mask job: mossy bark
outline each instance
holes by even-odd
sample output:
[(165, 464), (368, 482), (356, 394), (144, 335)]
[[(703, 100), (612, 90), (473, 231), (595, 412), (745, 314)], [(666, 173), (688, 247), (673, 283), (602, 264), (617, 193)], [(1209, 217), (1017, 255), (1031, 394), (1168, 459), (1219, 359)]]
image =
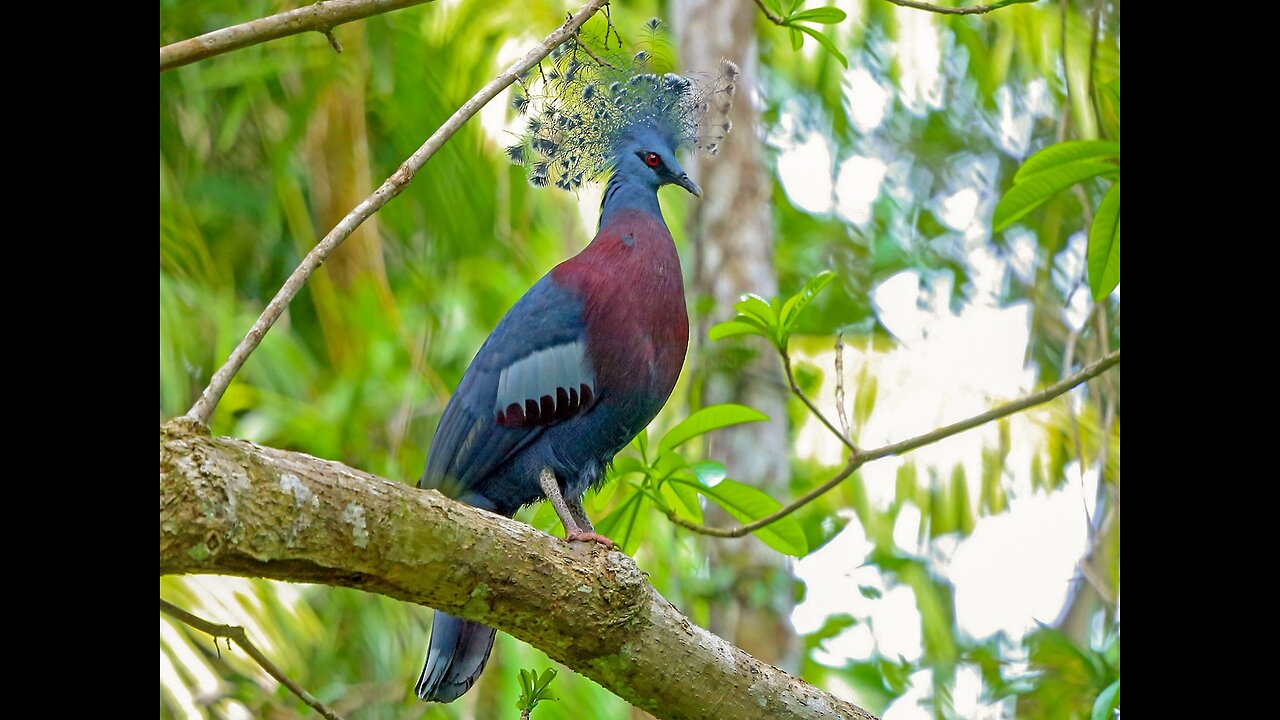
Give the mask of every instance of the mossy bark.
[(212, 438), (189, 426), (171, 422), (160, 431), (160, 574), (217, 573), (352, 587), (435, 608), (496, 627), (523, 640), (659, 718), (872, 718), (864, 711), (756, 659), (692, 623), (653, 589), (629, 556), (589, 543), (567, 543), (523, 524), (451, 501), (434, 491), (424, 491), (325, 460), (226, 438)]

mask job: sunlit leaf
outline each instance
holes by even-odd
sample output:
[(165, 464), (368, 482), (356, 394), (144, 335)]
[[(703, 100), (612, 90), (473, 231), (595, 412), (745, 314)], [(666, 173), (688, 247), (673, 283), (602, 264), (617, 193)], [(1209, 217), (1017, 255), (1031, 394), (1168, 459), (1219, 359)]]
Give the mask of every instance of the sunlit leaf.
[(639, 459), (629, 455), (620, 455), (615, 457), (612, 466), (613, 475), (617, 477), (622, 477), (629, 474), (642, 473), (646, 473), (646, 467)]
[(596, 532), (614, 541), (624, 553), (630, 555), (634, 554), (640, 543), (650, 515), (649, 509), (653, 502), (643, 492), (637, 492), (632, 495), (610, 514), (595, 524)]
[[(697, 491), (715, 502), (740, 522), (747, 523), (757, 520), (781, 509), (781, 504), (760, 490), (731, 479), (724, 479), (712, 488), (699, 483), (692, 485)], [(803, 530), (792, 516), (786, 516), (755, 531), (755, 535), (772, 548), (788, 555), (803, 557), (808, 551), (807, 542)]]
[(744, 335), (758, 335), (767, 336), (767, 332), (758, 321), (751, 320), (732, 320), (719, 323), (711, 327), (708, 331), (708, 338), (714, 342), (728, 337)]
[(694, 463), (691, 467), (699, 481), (708, 486), (714, 486), (726, 477), (726, 469), (721, 463), (714, 461), (705, 461)]
[(845, 12), (837, 7), (824, 7), (808, 9), (791, 15), (787, 19), (788, 23), (801, 22), (813, 22), (823, 24), (836, 24), (845, 20), (847, 16)]
[(1120, 680), (1116, 680), (1099, 694), (1092, 708), (1091, 720), (1111, 720), (1115, 717), (1116, 711), (1120, 704)]
[(1058, 192), (1077, 183), (1096, 177), (1117, 172), (1117, 168), (1114, 164), (1090, 160), (1082, 160), (1049, 167), (1041, 171), (1027, 176), (1015, 184), (1005, 194), (996, 206), (993, 216), (993, 230), (997, 232), (1005, 229)]
[(676, 447), (693, 438), (711, 431), (744, 423), (768, 420), (768, 416), (753, 408), (735, 404), (723, 404), (704, 408), (694, 413), (671, 429), (659, 442), (658, 447), (659, 454)]
[(1116, 181), (1104, 196), (1096, 211), (1089, 235), (1087, 262), (1089, 284), (1095, 301), (1103, 301), (1120, 282), (1120, 183)]
[(698, 493), (686, 483), (672, 482), (666, 482), (661, 485), (660, 492), (670, 508), (679, 516), (692, 522), (701, 524), (704, 520)]
[(812, 28), (803, 25), (794, 27), (802, 32), (812, 37), (816, 40), (829, 52), (835, 56), (846, 69), (848, 68), (848, 61), (846, 57), (836, 46), (833, 40), (825, 34)]
[(1013, 180), (1015, 184), (1023, 181), (1033, 174), (1053, 167), (1083, 160), (1100, 160), (1120, 157), (1120, 142), (1096, 140), (1080, 140), (1078, 141), (1068, 141), (1051, 145), (1036, 153), (1026, 160), (1016, 173)]
[(778, 325), (778, 318), (772, 306), (765, 299), (753, 294), (746, 294), (734, 307), (740, 314), (759, 321), (764, 327), (772, 329)]
[(785, 302), (779, 315), (783, 328), (789, 330), (804, 310), (813, 300), (821, 290), (827, 286), (836, 277), (835, 273), (829, 270), (825, 270), (807, 281), (801, 291), (794, 295)]

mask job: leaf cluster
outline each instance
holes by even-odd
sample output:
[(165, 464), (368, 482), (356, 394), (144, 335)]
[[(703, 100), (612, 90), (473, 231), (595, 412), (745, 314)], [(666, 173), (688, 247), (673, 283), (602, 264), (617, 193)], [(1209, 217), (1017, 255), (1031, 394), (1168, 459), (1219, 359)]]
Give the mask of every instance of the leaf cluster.
[(548, 668), (539, 675), (535, 669), (519, 669), (519, 683), (521, 692), (516, 704), (517, 709), (522, 711), (522, 717), (527, 717), (542, 701), (555, 701), (560, 699), (549, 694), (549, 687), (557, 674), (557, 670), (553, 668)]

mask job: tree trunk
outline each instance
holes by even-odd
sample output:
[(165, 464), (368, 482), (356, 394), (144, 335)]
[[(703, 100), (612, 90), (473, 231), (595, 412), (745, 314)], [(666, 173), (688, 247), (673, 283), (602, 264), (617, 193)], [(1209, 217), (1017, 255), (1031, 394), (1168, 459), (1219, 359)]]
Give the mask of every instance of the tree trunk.
[[(722, 57), (735, 61), (742, 71), (731, 117), (733, 127), (714, 159), (692, 159), (690, 171), (707, 193), (691, 214), (689, 232), (696, 252), (693, 288), (697, 298), (711, 298), (715, 308), (711, 315), (698, 318), (698, 367), (703, 376), (701, 404), (733, 402), (758, 408), (772, 420), (718, 431), (710, 437), (709, 455), (725, 463), (729, 477), (748, 483), (775, 497), (789, 496), (788, 437), (785, 390), (779, 361), (763, 341), (754, 344), (761, 352), (744, 368), (720, 372), (714, 345), (704, 342), (708, 326), (733, 316), (732, 306), (748, 291), (770, 298), (779, 291), (773, 265), (770, 183), (763, 164), (763, 152), (751, 90), (757, 82), (755, 8), (738, 0), (677, 0), (675, 12), (680, 55), (688, 73), (715, 71)], [(792, 578), (783, 558), (753, 537), (742, 543), (706, 542), (713, 566), (727, 569), (735, 581), (722, 601), (711, 604), (711, 629), (768, 662), (794, 668), (799, 664), (798, 646), (788, 617), (793, 607)], [(708, 513), (710, 521), (730, 525), (735, 521), (717, 508)]]
[[(341, 63), (330, 83), (322, 90), (308, 123), (305, 141), (310, 207), (314, 228), (330, 228), (336, 226), (348, 212), (370, 194), (373, 188), (365, 114), (366, 83), (369, 59), (365, 25), (358, 24), (342, 29), (340, 33), (344, 50)], [(376, 215), (358, 227), (312, 278), (310, 289), (316, 305), (330, 358), (337, 365), (343, 365), (352, 347), (361, 347), (362, 343), (352, 341), (352, 336), (362, 334), (362, 328), (352, 325), (341, 305), (349, 303), (353, 288), (362, 283), (368, 283), (386, 307), (395, 304), (387, 280)], [(299, 249), (304, 252), (311, 250), (309, 244)], [(304, 243), (311, 243), (314, 238), (303, 238)]]

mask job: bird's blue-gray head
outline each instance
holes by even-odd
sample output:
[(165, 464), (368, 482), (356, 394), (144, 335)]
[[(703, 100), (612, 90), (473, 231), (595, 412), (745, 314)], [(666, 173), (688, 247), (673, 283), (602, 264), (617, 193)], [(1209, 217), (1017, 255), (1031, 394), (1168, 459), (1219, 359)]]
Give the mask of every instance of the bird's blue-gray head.
[(677, 140), (658, 128), (643, 122), (630, 127), (616, 141), (612, 163), (614, 175), (623, 175), (631, 182), (636, 182), (655, 191), (663, 185), (670, 184), (678, 185), (697, 197), (701, 197), (701, 189), (688, 176), (676, 157)]
[(738, 67), (725, 59), (714, 76), (693, 78), (648, 71), (653, 57), (646, 51), (638, 52), (628, 65), (617, 60), (606, 66), (571, 42), (550, 57), (551, 68), (530, 73), (514, 92), (512, 104), (518, 113), (529, 116), (526, 134), (506, 150), (513, 162), (527, 166), (529, 179), (534, 186), (552, 185), (574, 191), (587, 182), (603, 179), (612, 172), (655, 188), (674, 183), (699, 196), (701, 191), (688, 177), (676, 157), (676, 150), (690, 144), (712, 155), (729, 129), (728, 115), (736, 87)]

